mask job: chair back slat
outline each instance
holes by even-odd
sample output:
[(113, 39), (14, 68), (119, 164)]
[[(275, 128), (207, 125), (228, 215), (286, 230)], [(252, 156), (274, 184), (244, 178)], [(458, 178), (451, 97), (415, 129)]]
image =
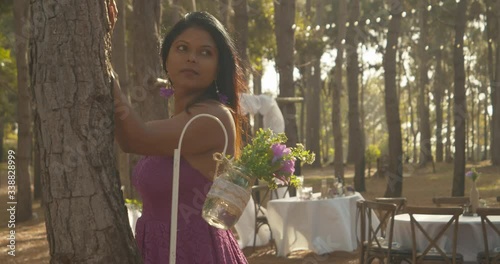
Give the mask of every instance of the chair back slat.
[(407, 199), (404, 197), (379, 197), (375, 198), (376, 203), (377, 202), (387, 203), (396, 204), (397, 207), (396, 214), (400, 214), (405, 213), (406, 203), (407, 205)]
[(457, 206), (463, 207), (470, 204), (470, 198), (468, 197), (434, 197), (432, 200), (434, 205), (435, 204), (438, 207), (444, 206), (443, 205), (456, 207)]
[[(410, 217), (411, 230), (412, 236), (412, 243), (413, 259), (412, 263), (421, 263), (429, 254), (433, 248), (437, 251), (439, 258), (446, 263), (451, 263), (455, 264), (457, 260), (457, 254), (456, 250), (457, 246), (457, 240), (459, 217), (462, 213), (463, 209), (458, 207), (452, 208), (421, 207), (416, 207), (408, 206), (406, 209)], [(449, 216), (450, 218), (447, 223), (438, 228), (438, 232), (432, 234), (427, 231), (417, 219), (415, 216), (420, 214), (431, 215), (440, 215)], [(450, 260), (445, 250), (439, 246), (438, 241), (453, 224), (452, 247), (452, 255)], [(428, 243), (427, 247), (419, 254), (417, 254), (417, 242), (416, 237), (417, 231), (423, 235)]]
[[(490, 254), (495, 254), (489, 250), (488, 239), (489, 235), (495, 236), (500, 238), (500, 229), (494, 224), (491, 221), (488, 217), (491, 216), (500, 216), (500, 208), (478, 208), (477, 213), (481, 218), (482, 232), (483, 234), (484, 252), (485, 263), (490, 263), (491, 257), (492, 259), (491, 263), (500, 263), (500, 252), (494, 255), (490, 256)], [(488, 225), (494, 232), (494, 233), (486, 231)]]
[[(366, 209), (365, 211), (368, 221), (365, 228), (368, 230), (366, 243), (367, 247), (366, 254), (366, 263), (371, 263), (374, 258), (378, 258), (380, 263), (384, 263), (385, 259), (390, 263), (391, 258), (394, 218), (397, 208), (396, 204), (385, 203), (373, 201), (365, 201), (363, 204)], [(374, 219), (378, 215), (378, 222)]]

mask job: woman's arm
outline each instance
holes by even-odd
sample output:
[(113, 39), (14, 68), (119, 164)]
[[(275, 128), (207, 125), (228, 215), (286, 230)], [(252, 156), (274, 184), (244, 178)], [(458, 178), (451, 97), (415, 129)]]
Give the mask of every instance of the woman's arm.
[(125, 152), (131, 152), (130, 145), (131, 147), (131, 142), (146, 135), (146, 126), (135, 111), (133, 109), (129, 103), (127, 97), (122, 93), (116, 74), (113, 78), (113, 88), (115, 111), (114, 117), (115, 123), (115, 137), (121, 149)]
[[(141, 155), (161, 155), (173, 156), (174, 151), (178, 146), (181, 134), (184, 127), (191, 118), (202, 113), (210, 114), (216, 117), (222, 122), (228, 133), (228, 140), (229, 146), (226, 154), (233, 154), (234, 150), (235, 128), (231, 113), (226, 109), (218, 104), (214, 103), (202, 103), (192, 106), (189, 113), (183, 112), (170, 119), (156, 120), (144, 123), (139, 116), (133, 109), (126, 98), (122, 93), (118, 82), (115, 80), (114, 85), (115, 109), (115, 137), (122, 150), (128, 153), (133, 153)], [(222, 151), (225, 141), (223, 130), (216, 121), (202, 116), (192, 123), (186, 131), (183, 139), (182, 154), (199, 154), (211, 151)]]

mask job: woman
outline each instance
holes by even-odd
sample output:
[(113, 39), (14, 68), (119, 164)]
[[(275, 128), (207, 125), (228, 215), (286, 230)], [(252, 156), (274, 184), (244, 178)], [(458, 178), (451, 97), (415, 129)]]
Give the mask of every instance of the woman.
[[(169, 253), (170, 224), (173, 154), (178, 145), (182, 129), (191, 118), (201, 113), (211, 114), (221, 120), (227, 130), (229, 139), (227, 154), (234, 155), (239, 148), (241, 124), (239, 98), (239, 94), (244, 88), (241, 72), (233, 43), (221, 23), (208, 13), (202, 12), (193, 12), (181, 19), (164, 38), (161, 54), (164, 68), (174, 90), (175, 110), (172, 118), (143, 123), (127, 102), (116, 81), (114, 89), (115, 99), (118, 103), (115, 115), (116, 125), (116, 138), (122, 149), (127, 152), (145, 155), (136, 165), (132, 178), (134, 185), (141, 195), (143, 202), (143, 212), (136, 225), (136, 241), (145, 263), (168, 263)], [(214, 120), (203, 117), (191, 123), (184, 136), (181, 156), (179, 194), (179, 208), (177, 238), (177, 263), (247, 263), (245, 258), (231, 232), (214, 228), (206, 223), (201, 216), (202, 206), (214, 178), (216, 164), (212, 157), (215, 152), (222, 152), (225, 142), (224, 134), (219, 124)], [(224, 103), (220, 102), (219, 98), (225, 98)]]

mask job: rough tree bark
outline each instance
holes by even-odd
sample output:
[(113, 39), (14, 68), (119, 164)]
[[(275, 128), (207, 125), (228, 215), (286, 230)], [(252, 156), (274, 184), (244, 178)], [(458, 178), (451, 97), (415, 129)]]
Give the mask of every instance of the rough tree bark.
[(466, 16), (467, 0), (461, 0), (457, 5), (455, 21), (455, 35), (453, 59), (454, 61), (454, 108), (453, 110), (455, 134), (455, 147), (453, 179), (452, 196), (464, 196), (465, 181), (465, 168), (466, 164), (465, 147), (465, 133), (467, 118), (467, 110), (465, 88), (465, 72), (463, 46), (463, 38), (466, 25)]
[(389, 1), (392, 18), (389, 23), (388, 29), (387, 43), (383, 59), (385, 90), (385, 101), (386, 119), (388, 127), (389, 137), (389, 164), (386, 175), (388, 176), (387, 187), (384, 197), (400, 197), (402, 193), (402, 185), (403, 179), (402, 174), (403, 162), (402, 139), (398, 97), (396, 91), (396, 50), (400, 33), (401, 23), (401, 14), (403, 10), (403, 5), (401, 1), (396, 0)]
[(110, 66), (111, 37), (107, 12), (108, 1), (84, 1), (72, 0), (55, 2), (42, 0), (33, 0), (30, 7), (31, 13), (32, 36), (30, 40), (30, 61), (29, 65), (33, 96), (32, 101), (36, 109), (37, 131), (42, 167), (43, 195), (48, 242), (50, 249), (51, 263), (140, 263), (141, 259), (136, 249), (136, 244), (127, 219), (127, 215), (120, 189), (113, 149), (114, 136), (113, 129), (114, 113)]

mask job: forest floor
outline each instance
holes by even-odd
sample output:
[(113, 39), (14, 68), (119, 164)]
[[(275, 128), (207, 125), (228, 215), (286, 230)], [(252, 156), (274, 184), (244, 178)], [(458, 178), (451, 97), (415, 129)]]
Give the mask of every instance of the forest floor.
[[(0, 263), (49, 263), (49, 250), (47, 241), (43, 211), (38, 200), (33, 202), (33, 219), (24, 223), (16, 224), (16, 256), (12, 257), (7, 254), (7, 246), (9, 230), (7, 226), (8, 221), (7, 204), (7, 179), (6, 166), (3, 162), (0, 167)], [(421, 168), (407, 164), (404, 169), (403, 194), (411, 205), (432, 205), (432, 197), (439, 196), (450, 196), (452, 187), (453, 164), (436, 164), (436, 172), (432, 172), (432, 166)], [(350, 264), (358, 263), (358, 252), (335, 252), (319, 256), (309, 251), (299, 251), (293, 252), (287, 257), (276, 257), (273, 247), (269, 245), (256, 248), (245, 248), (244, 252), (250, 264), (281, 264), (288, 263), (292, 264), (321, 263)], [(468, 164), (466, 168), (477, 167), (482, 174), (477, 183), (480, 194), (489, 206), (496, 207), (500, 205), (496, 200), (496, 196), (500, 195), (500, 167), (491, 167), (488, 162), (473, 164)], [(305, 185), (313, 186), (315, 192), (319, 191), (322, 178), (333, 179), (333, 168), (329, 166), (319, 169), (303, 168), (303, 174), (305, 178)], [(367, 199), (383, 196), (387, 185), (385, 178), (372, 177), (365, 180), (367, 191), (361, 193)], [(352, 184), (353, 166), (346, 166), (346, 184)], [(466, 178), (466, 196), (471, 185), (470, 180)]]

